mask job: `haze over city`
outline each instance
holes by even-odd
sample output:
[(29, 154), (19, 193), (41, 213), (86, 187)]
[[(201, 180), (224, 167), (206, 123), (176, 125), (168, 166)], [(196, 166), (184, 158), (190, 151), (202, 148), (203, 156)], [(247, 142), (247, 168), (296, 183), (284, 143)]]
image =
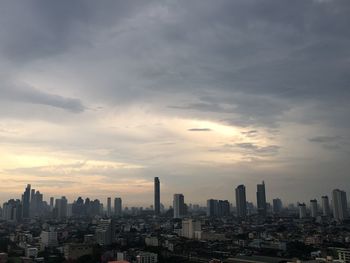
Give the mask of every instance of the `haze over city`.
[(268, 202), (278, 196), (286, 203), (319, 198), (337, 187), (349, 192), (350, 124), (350, 73), (350, 4), (348, 0), (261, 1), (257, 0), (176, 1), (104, 1), (103, 5), (97, 1), (1, 1), (0, 7), (0, 202), (22, 194), (25, 185), (29, 182), (48, 197), (65, 195), (70, 201), (80, 196), (104, 199), (109, 196), (121, 196), (127, 205), (149, 205), (153, 203), (153, 177), (161, 177), (161, 201), (167, 205), (172, 203), (174, 193), (183, 193), (187, 201), (203, 204), (210, 198), (234, 201), (234, 188), (241, 184), (246, 186), (248, 200), (256, 200), (256, 184), (265, 181)]

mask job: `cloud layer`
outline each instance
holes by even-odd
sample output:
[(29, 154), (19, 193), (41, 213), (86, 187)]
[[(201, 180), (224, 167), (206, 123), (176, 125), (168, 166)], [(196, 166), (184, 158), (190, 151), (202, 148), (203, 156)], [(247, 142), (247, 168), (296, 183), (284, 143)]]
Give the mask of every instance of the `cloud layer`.
[[(260, 0), (178, 1), (106, 1), (102, 4), (94, 1), (72, 1), (45, 2), (30, 0), (20, 4), (9, 0), (0, 3), (0, 153), (4, 161), (0, 166), (0, 176), (9, 183), (11, 191), (18, 193), (29, 180), (53, 194), (65, 192), (75, 180), (55, 185), (60, 189), (52, 187), (67, 163), (123, 163), (142, 168), (132, 170), (111, 165), (101, 175), (98, 170), (79, 167), (74, 172), (87, 181), (73, 190), (87, 193), (93, 183), (106, 190), (99, 192), (91, 189), (92, 195), (103, 198), (116, 195), (119, 187), (129, 202), (137, 204), (139, 200), (152, 200), (152, 176), (161, 177), (164, 203), (171, 203), (172, 192), (183, 192), (189, 202), (205, 202), (204, 198), (223, 198), (233, 200), (233, 188), (240, 183), (246, 183), (250, 199), (255, 200), (255, 183), (266, 180), (269, 200), (278, 195), (287, 202), (301, 198), (306, 200), (326, 194), (336, 187), (350, 188), (350, 180), (347, 174), (350, 149), (349, 137), (350, 61), (350, 4), (348, 0), (315, 1)], [(43, 167), (57, 167), (57, 173), (50, 171), (45, 179), (42, 178)], [(144, 186), (138, 195), (134, 195), (133, 185)], [(315, 187), (312, 193), (307, 185), (311, 182)], [(115, 185), (115, 190), (109, 189), (110, 181)], [(2, 194), (1, 200), (8, 198), (10, 194)], [(198, 191), (193, 192), (192, 185), (198, 186)], [(221, 196), (212, 196), (216, 191)]]

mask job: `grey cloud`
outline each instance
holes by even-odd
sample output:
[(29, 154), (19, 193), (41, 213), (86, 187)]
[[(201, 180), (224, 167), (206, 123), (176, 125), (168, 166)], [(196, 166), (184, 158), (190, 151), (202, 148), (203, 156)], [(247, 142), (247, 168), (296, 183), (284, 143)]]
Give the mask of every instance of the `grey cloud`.
[(78, 113), (84, 111), (85, 107), (79, 99), (66, 97), (61, 96), (56, 94), (52, 94), (35, 88), (28, 85), (23, 85), (9, 84), (5, 84), (1, 85), (0, 88), (1, 95), (0, 100), (5, 100), (13, 102), (17, 101), (27, 103), (44, 105), (63, 109), (74, 113)]
[(310, 138), (309, 140), (310, 142), (321, 143), (328, 143), (337, 142), (342, 139), (340, 138), (342, 137), (336, 136), (318, 136), (316, 137)]
[(253, 153), (259, 155), (274, 155), (278, 154), (280, 148), (281, 147), (276, 145), (260, 146), (259, 145), (252, 143), (236, 143), (234, 144), (228, 144), (224, 145), (224, 147), (229, 148), (235, 148), (245, 150), (249, 152), (247, 153)]
[(188, 131), (200, 132), (204, 132), (211, 131), (211, 129), (207, 128), (190, 128), (192, 129), (188, 129)]

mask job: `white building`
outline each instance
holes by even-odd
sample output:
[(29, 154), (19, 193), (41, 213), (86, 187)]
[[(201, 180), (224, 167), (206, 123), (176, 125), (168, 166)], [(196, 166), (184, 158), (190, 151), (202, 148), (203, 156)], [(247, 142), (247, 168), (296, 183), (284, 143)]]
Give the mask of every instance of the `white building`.
[(342, 221), (348, 217), (347, 208), (347, 201), (346, 192), (338, 189), (334, 189), (332, 194), (333, 200), (333, 213), (334, 219), (338, 221)]
[(195, 237), (195, 232), (200, 231), (201, 231), (201, 222), (196, 220), (190, 219), (186, 219), (182, 221), (182, 225), (181, 236), (185, 237), (189, 239), (194, 239)]
[(42, 231), (40, 236), (41, 242), (41, 246), (42, 248), (49, 247), (54, 247), (58, 245), (57, 232), (53, 229), (55, 228), (50, 228), (49, 231)]
[(141, 252), (136, 258), (137, 258), (137, 263), (157, 263), (158, 261), (158, 255), (154, 253), (145, 252)]

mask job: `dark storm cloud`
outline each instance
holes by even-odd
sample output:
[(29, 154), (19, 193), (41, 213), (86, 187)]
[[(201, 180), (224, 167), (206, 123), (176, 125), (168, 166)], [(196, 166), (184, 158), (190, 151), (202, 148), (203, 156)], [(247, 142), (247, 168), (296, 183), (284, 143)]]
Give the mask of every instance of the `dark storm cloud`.
[(85, 110), (85, 107), (79, 99), (65, 97), (55, 94), (48, 93), (37, 89), (28, 85), (22, 84), (20, 85), (3, 83), (0, 87), (1, 96), (0, 101), (5, 100), (15, 102), (21, 102), (33, 104), (39, 104), (59, 108), (75, 113), (81, 112)]
[[(208, 117), (235, 125), (247, 126), (251, 125), (274, 126), (281, 121), (286, 112), (305, 103), (313, 102), (319, 106), (318, 112), (327, 112), (326, 108), (340, 97), (350, 98), (349, 89), (350, 78), (348, 73), (350, 52), (348, 48), (350, 41), (349, 17), (350, 5), (347, 0), (321, 1), (271, 1), (244, 0), (234, 1), (181, 1), (175, 2), (153, 1), (142, 2), (126, 1), (107, 1), (102, 4), (92, 1), (72, 1), (43, 2), (32, 0), (22, 4), (6, 1), (1, 4), (1, 40), (0, 49), (5, 57), (11, 61), (27, 61), (67, 52), (101, 48), (98, 57), (111, 59), (116, 66), (98, 64), (99, 58), (84, 65), (74, 60), (74, 67), (86, 82), (86, 94), (108, 103), (155, 102), (167, 101), (172, 109), (192, 110), (194, 116), (203, 112), (210, 112)], [(304, 114), (306, 119), (315, 117), (311, 111)], [(326, 116), (317, 116), (324, 121), (335, 120)], [(344, 115), (338, 115), (339, 123), (344, 123)], [(173, 93), (179, 94), (180, 99), (170, 98)], [(182, 103), (181, 96), (186, 97), (189, 103)], [(346, 114), (349, 109), (345, 107)]]

